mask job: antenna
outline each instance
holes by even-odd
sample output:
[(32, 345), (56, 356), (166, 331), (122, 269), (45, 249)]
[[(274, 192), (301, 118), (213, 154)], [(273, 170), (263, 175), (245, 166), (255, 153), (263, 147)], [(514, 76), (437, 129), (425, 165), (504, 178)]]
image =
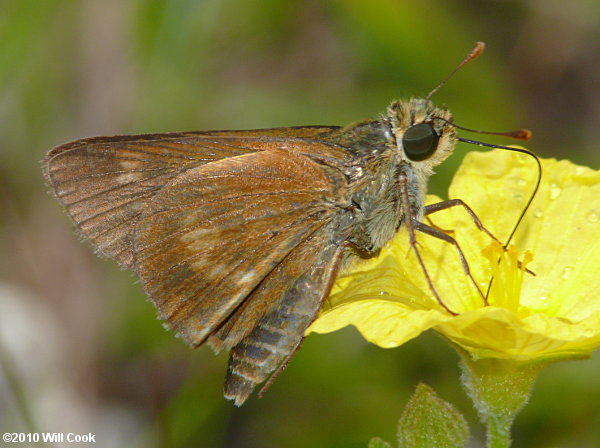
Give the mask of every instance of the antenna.
[(443, 121), (449, 125), (462, 130), (469, 132), (491, 135), (503, 136), (517, 140), (527, 141), (531, 139), (533, 135), (532, 131), (524, 128), (511, 131), (500, 132), (479, 130), (468, 128), (457, 124), (441, 117), (434, 117), (434, 119)]
[(444, 85), (451, 79), (454, 74), (466, 64), (471, 61), (475, 59), (482, 54), (485, 48), (485, 44), (482, 42), (477, 42), (473, 48), (461, 63), (443, 80), (432, 90), (428, 93), (425, 99), (429, 100), (433, 94), (434, 94)]
[(529, 129), (520, 129), (511, 131), (499, 132), (487, 131), (472, 129), (457, 125), (458, 124), (448, 122), (448, 120), (442, 119), (456, 128), (470, 132), (491, 135), (503, 136), (517, 140), (527, 141), (531, 139), (533, 135)]
[(508, 246), (515, 234), (526, 213), (538, 192), (541, 182), (542, 170), (541, 163), (538, 157), (531, 151), (521, 148), (517, 148), (493, 144), (457, 137), (458, 140), (463, 142), (480, 146), (509, 150), (510, 151), (526, 154), (534, 158), (537, 165), (538, 174), (535, 186), (529, 198), (518, 219), (509, 236), (504, 244), (504, 248), (508, 247)]

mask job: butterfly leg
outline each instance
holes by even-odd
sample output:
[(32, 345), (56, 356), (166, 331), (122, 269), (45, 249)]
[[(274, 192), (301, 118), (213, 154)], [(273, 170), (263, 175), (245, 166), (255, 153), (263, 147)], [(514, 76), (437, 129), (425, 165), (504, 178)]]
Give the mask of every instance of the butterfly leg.
[[(503, 243), (484, 226), (475, 212), (461, 199), (450, 199), (452, 200), (443, 201), (433, 204), (428, 205), (424, 207), (424, 214), (428, 215), (439, 211), (458, 206), (462, 206), (469, 215), (479, 230), (485, 233), (493, 240), (500, 244), (506, 252), (506, 245)], [(524, 271), (531, 275), (535, 276), (534, 272), (528, 269)], [(431, 226), (445, 233), (443, 229), (440, 229), (435, 226)], [(520, 261), (518, 266), (521, 267)]]
[(464, 272), (474, 285), (486, 305), (488, 304), (486, 297), (473, 277), (470, 271), (470, 268), (459, 244), (452, 236), (448, 235), (437, 229), (429, 226), (423, 223), (416, 223), (416, 230), (452, 244), (456, 249)]
[(443, 301), (439, 295), (428, 272), (424, 262), (420, 254), (418, 247), (418, 243), (414, 235), (414, 227), (411, 231), (409, 226), (410, 244), (422, 269), (429, 287), (434, 296), (439, 304), (441, 306), (449, 313), (454, 316), (458, 314), (448, 307)]
[(417, 228), (420, 223), (417, 218), (416, 207), (411, 207), (415, 202), (415, 196), (409, 187), (411, 183), (409, 173), (402, 171), (399, 175), (400, 196), (402, 203), (406, 205), (404, 210), (405, 216), (404, 221), (408, 232), (410, 245), (424, 274), (430, 290), (441, 307), (445, 309), (450, 315), (458, 315), (445, 304), (439, 295), (428, 272), (419, 250), (416, 235)]
[(454, 234), (454, 230), (452, 229), (445, 229), (435, 224), (432, 219), (428, 216), (423, 217), (426, 219), (429, 226), (434, 228), (446, 234)]
[(504, 246), (502, 242), (485, 227), (477, 215), (463, 200), (459, 199), (450, 199), (452, 200), (443, 201), (433, 204), (428, 205), (424, 207), (424, 214), (427, 215), (434, 213), (454, 207), (460, 206), (464, 208), (471, 218), (479, 230), (484, 232), (492, 239), (500, 244)]

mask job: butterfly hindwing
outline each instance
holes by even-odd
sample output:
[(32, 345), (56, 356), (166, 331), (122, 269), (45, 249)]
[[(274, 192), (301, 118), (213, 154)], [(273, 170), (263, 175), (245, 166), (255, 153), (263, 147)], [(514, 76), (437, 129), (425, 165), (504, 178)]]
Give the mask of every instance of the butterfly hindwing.
[[(227, 375), (225, 381), (225, 397), (233, 399), (238, 407), (247, 399), (256, 385), (262, 382), (277, 369), (283, 367), (298, 348), (303, 339), (305, 331), (315, 318), (329, 292), (336, 273), (344, 246), (336, 240), (337, 232), (334, 220), (329, 225), (322, 227), (292, 251), (260, 285), (247, 300), (249, 304), (271, 298), (268, 312), (259, 317), (252, 307), (245, 308), (227, 334), (225, 344), (235, 344), (231, 351)], [(238, 337), (244, 333), (244, 337), (237, 343)]]

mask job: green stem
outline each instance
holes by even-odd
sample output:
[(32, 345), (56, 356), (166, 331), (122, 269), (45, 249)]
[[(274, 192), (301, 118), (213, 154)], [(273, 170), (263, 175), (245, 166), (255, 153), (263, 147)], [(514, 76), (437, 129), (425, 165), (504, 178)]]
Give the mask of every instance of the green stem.
[(491, 418), (487, 420), (487, 448), (509, 448), (512, 442), (510, 435), (512, 423), (513, 419), (497, 419)]
[(487, 448), (509, 448), (512, 442), (510, 435), (512, 424), (516, 416), (528, 401), (533, 383), (539, 372), (547, 364), (541, 363), (529, 364), (513, 360), (489, 358), (476, 360), (467, 352), (455, 346), (462, 359), (461, 365), (463, 385), (473, 402), (481, 420), (487, 426)]

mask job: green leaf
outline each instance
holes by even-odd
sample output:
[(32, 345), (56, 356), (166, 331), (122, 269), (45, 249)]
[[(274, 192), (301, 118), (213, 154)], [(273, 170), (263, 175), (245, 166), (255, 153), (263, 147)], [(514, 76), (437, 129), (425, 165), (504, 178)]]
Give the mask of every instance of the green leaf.
[(423, 384), (419, 384), (406, 406), (399, 422), (398, 429), (399, 448), (464, 448), (469, 438), (469, 431), (468, 426), (463, 416), (455, 407), (438, 396), (430, 387)]
[(373, 437), (369, 442), (368, 448), (392, 448), (392, 445), (387, 442), (384, 440), (378, 437)]

